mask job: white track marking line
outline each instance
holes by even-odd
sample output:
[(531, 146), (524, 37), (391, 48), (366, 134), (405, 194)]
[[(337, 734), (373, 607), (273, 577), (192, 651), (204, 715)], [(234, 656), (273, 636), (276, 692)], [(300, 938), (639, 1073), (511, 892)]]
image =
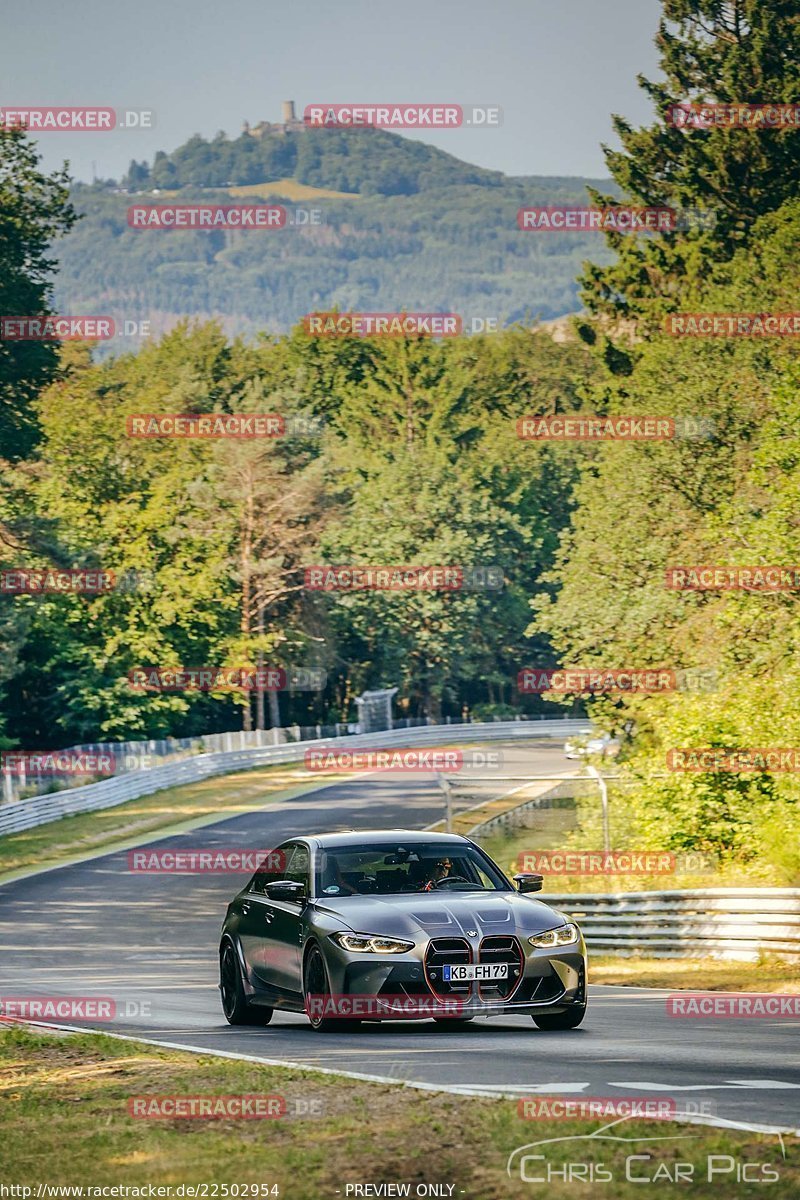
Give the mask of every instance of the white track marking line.
[(615, 1087), (636, 1088), (643, 1090), (657, 1092), (680, 1092), (722, 1090), (740, 1091), (745, 1090), (783, 1090), (800, 1089), (800, 1083), (792, 1083), (778, 1080), (764, 1079), (753, 1079), (751, 1080), (727, 1080), (718, 1084), (711, 1083), (707, 1084), (682, 1085), (641, 1081), (609, 1081), (609, 1086)]

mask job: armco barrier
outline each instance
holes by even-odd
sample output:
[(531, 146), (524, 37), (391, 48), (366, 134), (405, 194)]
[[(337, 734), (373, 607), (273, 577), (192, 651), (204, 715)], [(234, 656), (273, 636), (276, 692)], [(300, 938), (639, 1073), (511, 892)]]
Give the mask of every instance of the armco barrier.
[(560, 909), (580, 924), (591, 952), (620, 954), (639, 953), (653, 958), (707, 957), (755, 962), (762, 953), (800, 955), (800, 888), (721, 888), (609, 894), (542, 893), (542, 899)]
[[(524, 824), (528, 813), (550, 807), (553, 801), (566, 798), (571, 798), (577, 795), (597, 795), (597, 783), (593, 777), (580, 776), (575, 773), (534, 796), (526, 798), (510, 805), (493, 815), (483, 817), (480, 811), (476, 810), (475, 815), (481, 819), (468, 830), (468, 837), (484, 837), (495, 833), (513, 830)], [(532, 784), (543, 778), (531, 775)], [(480, 806), (488, 809), (490, 805)]]
[(516, 738), (559, 738), (585, 735), (592, 731), (586, 720), (557, 719), (426, 726), (419, 728), (254, 748), (229, 752), (217, 752), (185, 758), (165, 765), (80, 787), (0, 806), (0, 835), (24, 830), (71, 815), (108, 808), (168, 788), (201, 781), (211, 777), (263, 766), (301, 761), (308, 748), (330, 745), (338, 750), (377, 747), (407, 747)]

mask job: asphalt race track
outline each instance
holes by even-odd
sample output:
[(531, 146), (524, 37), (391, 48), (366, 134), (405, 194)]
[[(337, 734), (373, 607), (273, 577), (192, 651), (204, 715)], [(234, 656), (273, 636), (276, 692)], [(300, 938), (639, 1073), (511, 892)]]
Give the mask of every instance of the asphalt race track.
[[(266, 1028), (230, 1028), (222, 1016), (217, 988), (217, 945), (225, 905), (245, 878), (225, 875), (132, 874), (125, 854), (116, 853), (0, 885), (0, 994), (11, 996), (109, 996), (123, 1014), (110, 1025), (95, 1027), (185, 1046), (488, 1094), (670, 1098), (689, 1111), (714, 1114), (724, 1120), (795, 1130), (800, 1126), (800, 1021), (788, 1019), (671, 1019), (665, 1014), (664, 991), (591, 986), (588, 1016), (582, 1028), (567, 1033), (539, 1032), (529, 1017), (482, 1018), (459, 1030), (444, 1031), (432, 1022), (365, 1024), (356, 1032), (317, 1034), (302, 1016), (277, 1014)], [(351, 826), (365, 828), (424, 827), (442, 816), (441, 795), (432, 777), (421, 774), (361, 777), (149, 845), (155, 848), (268, 848), (293, 835)], [(503, 749), (505, 774), (549, 774), (573, 769), (557, 748), (518, 743)]]

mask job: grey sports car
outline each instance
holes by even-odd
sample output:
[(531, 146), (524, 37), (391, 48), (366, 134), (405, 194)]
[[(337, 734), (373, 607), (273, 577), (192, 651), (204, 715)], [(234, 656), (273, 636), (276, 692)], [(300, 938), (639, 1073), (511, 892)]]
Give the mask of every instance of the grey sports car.
[(459, 835), (397, 830), (337, 833), (295, 838), (279, 846), (228, 906), (220, 944), (220, 987), (225, 1017), (230, 1024), (267, 1024), (275, 1009), (306, 1013), (316, 1030), (344, 1029), (365, 1019), (430, 1018), (453, 1026), (483, 1014), (528, 1013), (540, 1029), (571, 1030), (580, 1024), (586, 1012), (586, 950), (580, 929), (560, 912), (528, 894), (542, 889), (541, 875), (514, 875), (515, 888), (481, 847)]

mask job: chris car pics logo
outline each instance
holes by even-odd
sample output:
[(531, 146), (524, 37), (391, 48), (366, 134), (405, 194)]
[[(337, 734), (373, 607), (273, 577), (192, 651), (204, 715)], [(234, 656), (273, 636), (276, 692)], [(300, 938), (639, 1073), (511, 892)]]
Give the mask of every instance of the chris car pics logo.
[[(764, 1150), (758, 1159), (750, 1157), (750, 1150), (744, 1158), (727, 1153), (708, 1153), (691, 1161), (688, 1151), (684, 1157), (675, 1143), (695, 1142), (705, 1135), (700, 1132), (677, 1132), (648, 1135), (627, 1136), (618, 1128), (633, 1117), (626, 1115), (597, 1129), (590, 1134), (539, 1140), (519, 1147), (512, 1152), (507, 1161), (507, 1175), (529, 1184), (629, 1183), (633, 1184), (670, 1183), (690, 1186), (702, 1182), (721, 1185), (736, 1183), (764, 1184), (777, 1182), (781, 1177), (775, 1153)], [(664, 1142), (670, 1152), (668, 1159), (657, 1151)], [(631, 1152), (623, 1152), (628, 1145)]]

